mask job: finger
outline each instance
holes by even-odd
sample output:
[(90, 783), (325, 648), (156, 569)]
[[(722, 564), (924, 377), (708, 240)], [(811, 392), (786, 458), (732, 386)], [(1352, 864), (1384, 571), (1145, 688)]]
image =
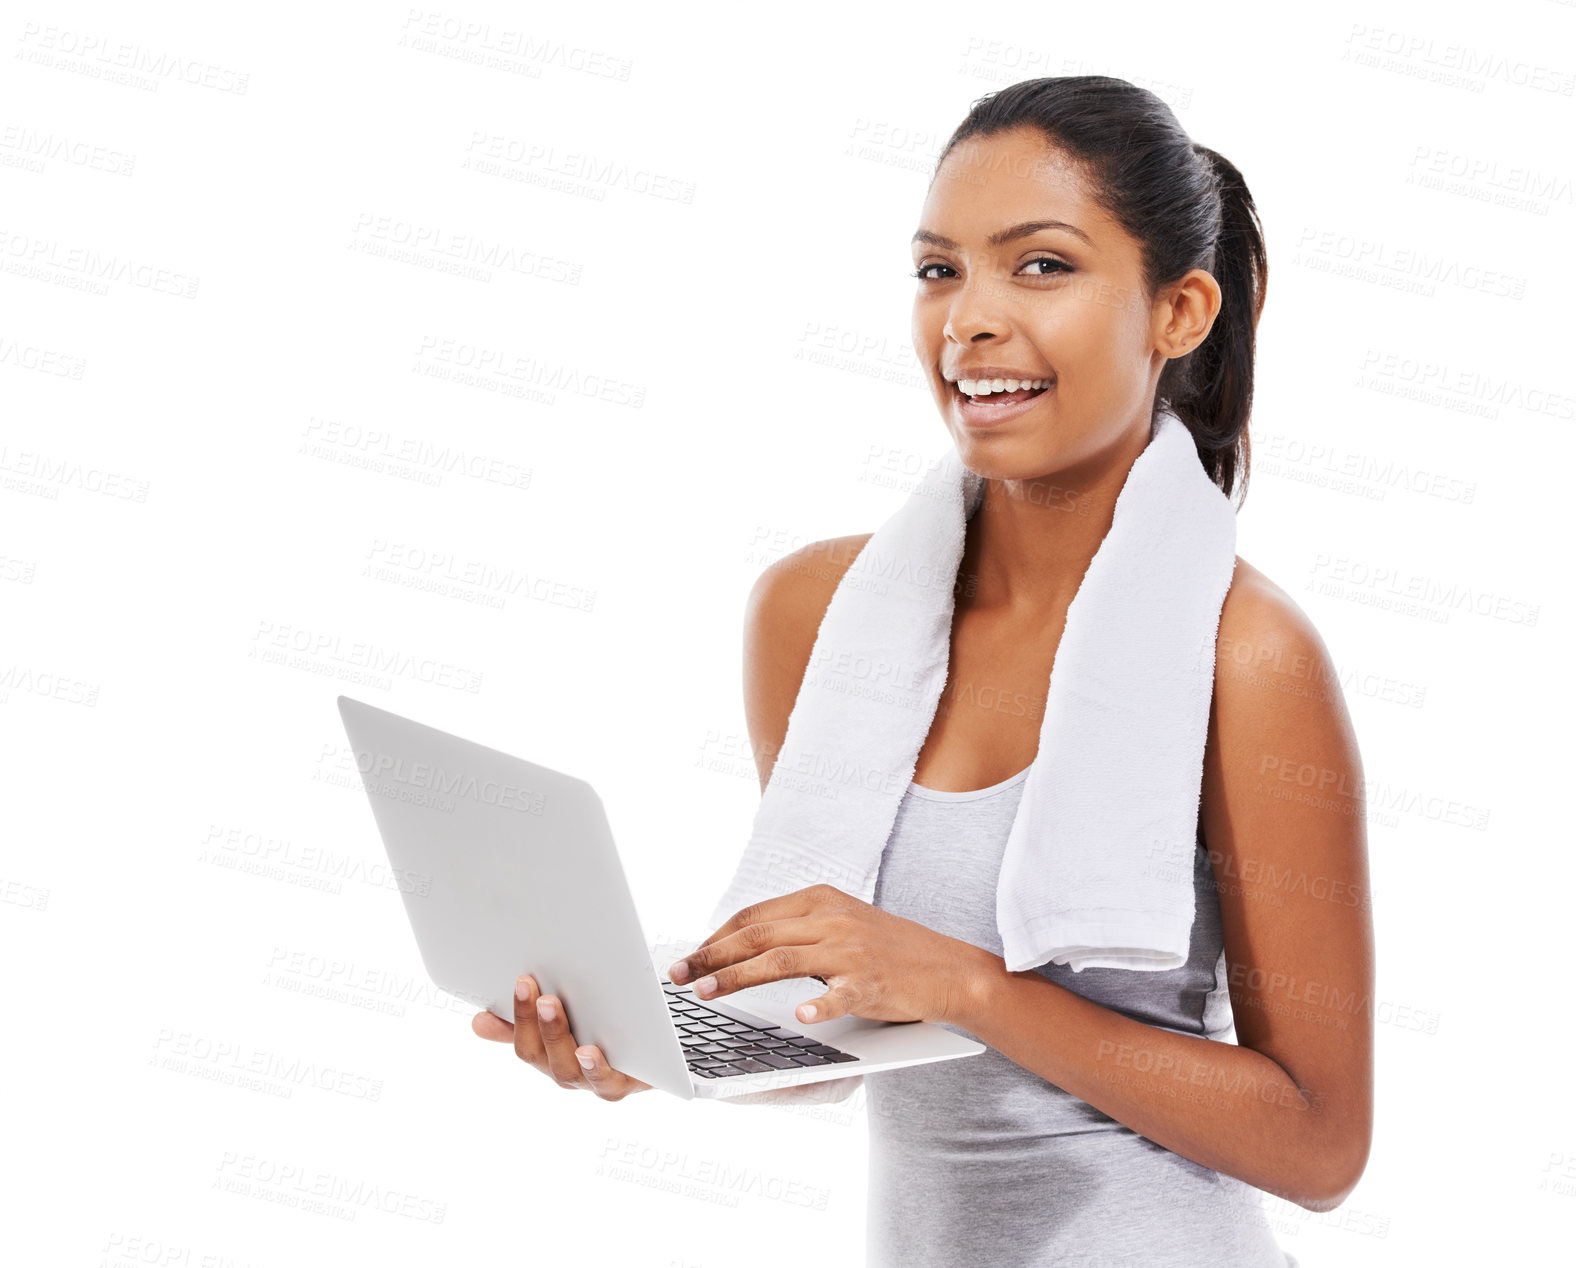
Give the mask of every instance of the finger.
[(534, 977), (530, 975), (523, 975), (517, 979), (515, 995), (515, 1021), (512, 1038), (517, 1057), (545, 1071), (547, 1067), (546, 1056), (543, 1046), (536, 1008), (536, 1002), (539, 994)]
[(700, 948), (708, 947), (720, 940), (724, 939), (751, 925), (791, 916), (800, 916), (814, 909), (817, 903), (830, 900), (836, 892), (829, 886), (817, 884), (748, 906), (737, 912), (710, 936), (699, 944)]
[(512, 1043), (515, 1031), (515, 1027), (489, 1011), (483, 1011), (472, 1018), (473, 1032), (485, 1039), (496, 1042)]
[(806, 1024), (828, 1021), (847, 1015), (849, 1006), (837, 990), (830, 990), (816, 998), (802, 1003), (795, 1011), (796, 1018)]
[(722, 999), (736, 992), (771, 981), (781, 981), (785, 978), (806, 978), (817, 957), (824, 958), (826, 951), (819, 945), (799, 945), (799, 947), (772, 947), (758, 955), (712, 971), (695, 981), (695, 997), (705, 1000)]
[(589, 1084), (599, 1097), (608, 1100), (617, 1101), (637, 1091), (650, 1090), (651, 1085), (614, 1069), (608, 1063), (598, 1047), (588, 1045), (576, 1048), (575, 1055)]
[(562, 1000), (551, 994), (538, 996), (536, 1003), (540, 1041), (546, 1055), (546, 1065), (549, 1075), (562, 1086), (568, 1088), (587, 1086), (585, 1074), (574, 1054), (577, 1045), (573, 1037)]
[[(812, 954), (827, 930), (814, 916), (792, 916), (748, 926), (734, 934), (698, 948), (670, 967), (668, 976), (677, 984), (693, 982), (696, 995), (704, 999), (715, 998), (724, 992), (786, 977), (807, 976), (813, 968), (825, 966), (810, 963), (805, 955)], [(757, 976), (740, 975), (737, 971), (752, 959), (760, 959), (753, 971)], [(714, 993), (701, 990), (701, 984), (707, 976), (716, 978), (718, 988)]]

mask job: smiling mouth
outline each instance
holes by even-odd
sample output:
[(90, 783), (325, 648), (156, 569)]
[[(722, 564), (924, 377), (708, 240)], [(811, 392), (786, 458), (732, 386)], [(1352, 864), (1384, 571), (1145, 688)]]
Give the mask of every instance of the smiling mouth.
[(1053, 379), (1049, 385), (1036, 389), (1021, 389), (1011, 392), (993, 392), (987, 395), (976, 397), (962, 391), (957, 382), (950, 383), (953, 392), (961, 400), (975, 406), (994, 407), (1014, 404), (1033, 399), (1043, 394), (1056, 385)]

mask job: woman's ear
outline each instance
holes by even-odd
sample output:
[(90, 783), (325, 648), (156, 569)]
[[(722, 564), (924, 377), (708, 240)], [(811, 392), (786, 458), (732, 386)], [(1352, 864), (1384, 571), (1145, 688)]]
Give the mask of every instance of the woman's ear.
[(1175, 359), (1192, 351), (1207, 338), (1220, 311), (1222, 300), (1219, 284), (1211, 274), (1201, 269), (1193, 269), (1165, 290), (1156, 305), (1154, 338), (1156, 347), (1169, 359)]

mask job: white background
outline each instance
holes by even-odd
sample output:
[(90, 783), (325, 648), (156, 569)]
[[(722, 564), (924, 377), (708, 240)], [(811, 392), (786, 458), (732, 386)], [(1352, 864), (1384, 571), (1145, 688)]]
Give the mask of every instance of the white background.
[[(1362, 1186), (1327, 1216), (1267, 1202), (1281, 1244), (1313, 1265), (1476, 1262), (1569, 1228), (1576, 1206), (1564, 975), (1572, 879), (1568, 776), (1570, 367), (1573, 5), (1368, 5), (1303, 11), (1271, 33), (1258, 6), (849, 6), (505, 6), (469, 0), (459, 7), (7, 5), (0, 98), (0, 740), (8, 794), (0, 875), (8, 1259), (33, 1264), (427, 1264), (489, 1259), (701, 1266), (862, 1262), (864, 1098), (814, 1111), (569, 1095), (469, 1031), (471, 1007), (429, 992), (347, 751), (333, 699), (341, 691), (595, 780), (607, 805), (650, 937), (704, 937), (759, 800), (739, 695), (742, 602), (764, 566), (807, 541), (876, 529), (948, 441), (909, 348), (909, 251), (933, 157), (976, 97), (1029, 76), (1103, 72), (1146, 86), (1245, 173), (1265, 223), (1271, 261), (1239, 551), (1306, 608), (1343, 674), (1367, 769), (1378, 964), (1377, 1137)], [(522, 266), (442, 268), (492, 250)]]

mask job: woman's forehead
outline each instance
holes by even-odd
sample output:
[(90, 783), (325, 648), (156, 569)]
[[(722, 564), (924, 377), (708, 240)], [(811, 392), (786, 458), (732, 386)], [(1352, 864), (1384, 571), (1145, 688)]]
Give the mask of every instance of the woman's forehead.
[(971, 137), (955, 146), (936, 173), (922, 209), (919, 229), (959, 243), (984, 246), (986, 237), (1027, 221), (1059, 220), (1076, 226), (1097, 242), (1117, 227), (1090, 196), (1087, 173), (1061, 150), (1051, 147), (1042, 134), (1015, 136), (1004, 133), (989, 137)]

